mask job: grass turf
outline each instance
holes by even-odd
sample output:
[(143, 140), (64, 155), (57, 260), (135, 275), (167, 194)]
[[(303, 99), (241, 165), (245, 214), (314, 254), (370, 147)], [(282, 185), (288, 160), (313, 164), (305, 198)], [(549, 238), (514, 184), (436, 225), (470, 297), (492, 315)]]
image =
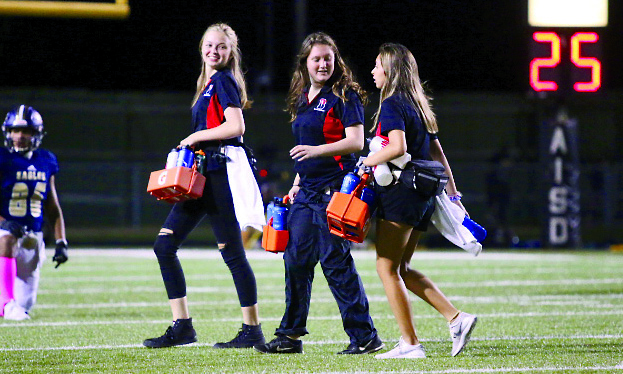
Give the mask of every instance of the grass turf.
[[(305, 355), (263, 355), (251, 349), (227, 350), (212, 349), (212, 344), (233, 338), (241, 324), (240, 311), (231, 276), (216, 250), (183, 250), (179, 252), (187, 279), (189, 303), (199, 342), (187, 346), (164, 349), (148, 349), (141, 346), (142, 339), (161, 335), (170, 323), (170, 311), (156, 260), (151, 250), (73, 250), (69, 262), (55, 270), (49, 261), (44, 265), (38, 303), (31, 313), (32, 319), (24, 322), (0, 321), (0, 373), (192, 373), (199, 372), (257, 373), (332, 372), (385, 373), (412, 372), (432, 373), (579, 372), (623, 372), (623, 255), (619, 253), (571, 251), (567, 252), (507, 252), (486, 250), (477, 259), (457, 250), (416, 253), (411, 265), (432, 278), (458, 308), (478, 315), (479, 323), (462, 355), (450, 357), (451, 342), (445, 320), (427, 304), (413, 296), (413, 313), (419, 337), (426, 348), (428, 358), (416, 360), (375, 360), (374, 355), (348, 356), (335, 354), (348, 345), (337, 307), (318, 266), (314, 283), (307, 336), (303, 337)], [(247, 252), (257, 277), (260, 312), (264, 334), (270, 339), (281, 318), (284, 308), (283, 264), (281, 256), (254, 250)], [(356, 251), (355, 260), (366, 289), (374, 322), (388, 349), (396, 343), (399, 333), (375, 270), (373, 251)]]

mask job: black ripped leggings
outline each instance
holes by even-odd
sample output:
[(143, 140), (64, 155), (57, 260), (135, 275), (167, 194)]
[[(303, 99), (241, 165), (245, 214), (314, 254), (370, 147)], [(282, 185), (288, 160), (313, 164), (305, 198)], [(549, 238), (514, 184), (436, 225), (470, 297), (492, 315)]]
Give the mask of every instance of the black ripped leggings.
[(227, 177), (226, 169), (207, 172), (205, 189), (202, 198), (174, 204), (162, 228), (173, 230), (173, 234), (158, 235), (154, 247), (169, 300), (186, 296), (186, 285), (183, 270), (177, 255), (177, 251), (190, 232), (198, 225), (203, 218), (207, 217), (219, 244), (224, 244), (224, 248), (219, 248), (222, 256), (232, 275), (240, 303), (242, 307), (254, 306), (257, 302), (257, 290), (255, 277), (253, 271), (248, 262), (242, 241), (240, 227), (235, 215), (234, 207)]

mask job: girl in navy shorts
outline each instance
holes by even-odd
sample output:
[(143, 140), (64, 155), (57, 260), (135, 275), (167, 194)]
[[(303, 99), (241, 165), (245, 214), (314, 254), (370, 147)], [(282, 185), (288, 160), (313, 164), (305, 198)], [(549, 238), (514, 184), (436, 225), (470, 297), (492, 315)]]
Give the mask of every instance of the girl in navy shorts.
[(228, 342), (215, 344), (214, 348), (249, 348), (256, 344), (264, 343), (258, 315), (256, 279), (246, 257), (241, 236), (241, 228), (251, 226), (260, 230), (265, 222), (262, 199), (246, 153), (247, 149), (242, 142), (245, 125), (242, 110), (250, 106), (241, 67), (241, 59), (237, 36), (232, 28), (225, 24), (213, 24), (205, 32), (199, 45), (203, 62), (192, 107), (193, 123), (193, 133), (179, 142), (181, 146), (189, 145), (206, 152), (206, 184), (201, 198), (175, 204), (160, 231), (154, 246), (173, 316), (173, 323), (162, 336), (145, 340), (143, 344), (148, 347), (157, 348), (187, 344), (196, 341), (196, 336), (188, 310), (185, 277), (176, 252), (190, 232), (206, 217), (209, 221), (216, 237), (219, 250), (232, 275), (243, 315), (242, 327), (235, 338)]
[(280, 325), (275, 334), (277, 338), (266, 344), (254, 346), (261, 353), (303, 353), (302, 342), (299, 337), (307, 334), (306, 324), (310, 305), (312, 283), (316, 264), (320, 262), (325, 277), (339, 307), (344, 328), (350, 339), (350, 346), (340, 354), (356, 354), (369, 353), (379, 350), (383, 347), (369, 314), (369, 304), (350, 252), (351, 243), (330, 233), (327, 221), (326, 209), (332, 193), (339, 188), (345, 174), (355, 168), (356, 160), (353, 153), (362, 150), (364, 143), (363, 116), (364, 112), (362, 102), (366, 94), (355, 81), (351, 71), (342, 59), (333, 39), (324, 33), (313, 33), (305, 39), (298, 55), (287, 102), (296, 144), (289, 152), (295, 163), (296, 176), (289, 195), (293, 202), (288, 217), (289, 242), (284, 254), (286, 293), (286, 309)]
[[(446, 318), (449, 323), (453, 343), (452, 356), (459, 354), (466, 343), (476, 323), (476, 317), (458, 310), (428, 277), (409, 266), (412, 257), (422, 232), (426, 230), (435, 207), (434, 198), (423, 197), (416, 190), (395, 182), (387, 187), (379, 187), (376, 240), (377, 260), (377, 271), (381, 279), (390, 305), (402, 335), (396, 347), (388, 352), (377, 355), (376, 358), (425, 358), (425, 352), (416, 335), (407, 290), (412, 292), (432, 306)], [(441, 161), (450, 179), (445, 189), (452, 200), (464, 209), (460, 201), (460, 195), (456, 188), (449, 165), (436, 134), (438, 130), (436, 119), (420, 81), (417, 65), (413, 56), (407, 48), (398, 44), (383, 44), (380, 49), (372, 74), (377, 88), (381, 89), (380, 106), (374, 117), (374, 132), (389, 141), (386, 146), (363, 161), (364, 166), (374, 166), (401, 156), (408, 152), (412, 158)]]

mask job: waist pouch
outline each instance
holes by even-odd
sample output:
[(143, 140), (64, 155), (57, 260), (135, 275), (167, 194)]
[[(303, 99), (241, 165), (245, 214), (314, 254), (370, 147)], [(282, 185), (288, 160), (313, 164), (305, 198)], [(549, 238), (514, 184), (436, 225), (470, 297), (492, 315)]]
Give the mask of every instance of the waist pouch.
[(203, 174), (207, 172), (224, 169), (226, 168), (226, 163), (229, 159), (225, 154), (217, 150), (204, 150), (205, 154), (206, 154), (204, 163), (203, 168), (204, 169), (199, 171)]
[(202, 173), (224, 169), (226, 168), (226, 163), (232, 160), (224, 153), (224, 146), (232, 146), (241, 147), (245, 152), (251, 168), (254, 172), (258, 170), (256, 166), (257, 162), (252, 150), (252, 149), (241, 142), (233, 142), (231, 143), (224, 143), (216, 147), (204, 147), (203, 150), (206, 154)]
[(421, 160), (419, 159), (410, 161), (405, 166), (399, 178), (399, 182), (410, 188), (415, 190), (424, 197), (429, 198), (441, 194), (445, 187), (448, 181), (448, 175), (445, 174), (445, 169), (442, 163), (438, 161)]

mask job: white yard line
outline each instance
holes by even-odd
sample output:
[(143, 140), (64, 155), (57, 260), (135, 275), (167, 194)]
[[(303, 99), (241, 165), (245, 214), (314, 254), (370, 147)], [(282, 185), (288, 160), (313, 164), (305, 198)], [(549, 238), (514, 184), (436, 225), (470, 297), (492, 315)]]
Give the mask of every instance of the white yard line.
[[(583, 285), (606, 284), (623, 284), (623, 278), (618, 277), (616, 278), (600, 278), (582, 279), (574, 278), (538, 280), (507, 280), (452, 282), (436, 282), (438, 286), (443, 287), (468, 288), (487, 287), (533, 286), (562, 285)], [(158, 282), (162, 282), (161, 275), (136, 275), (128, 276), (124, 275), (122, 276), (75, 276), (53, 277), (54, 285), (58, 289), (60, 283), (86, 283), (90, 282), (97, 283), (106, 282), (104, 283), (151, 281)], [(214, 280), (231, 280), (231, 274), (193, 274), (185, 276), (187, 280), (203, 280), (207, 281)], [(256, 275), (256, 279), (260, 280), (265, 278), (276, 279), (283, 278), (284, 275), (280, 273), (261, 273)], [(382, 287), (379, 280), (366, 284), (366, 288), (378, 288)], [(46, 292), (43, 286), (41, 292)]]
[[(420, 259), (425, 260), (446, 260), (451, 259), (472, 260), (515, 261), (519, 260), (526, 261), (542, 261), (546, 259), (558, 261), (579, 261), (576, 255), (568, 253), (551, 253), (498, 251), (490, 252), (484, 250), (479, 256), (475, 257), (457, 248), (456, 250), (440, 251), (429, 250), (423, 251), (417, 251), (414, 256), (414, 260)], [(136, 249), (97, 249), (72, 249), (71, 253), (75, 256), (91, 257), (96, 256), (109, 257), (146, 258), (156, 259), (152, 249), (148, 248)], [(179, 258), (202, 259), (212, 259), (216, 258), (221, 259), (220, 253), (214, 248), (182, 248), (178, 253)], [(282, 261), (282, 254), (277, 254), (268, 252), (261, 250), (248, 250), (246, 253), (248, 258), (259, 259), (268, 259)], [(352, 250), (351, 252), (354, 258), (370, 259), (374, 259), (376, 255), (375, 251), (371, 249), (369, 250)], [(48, 250), (50, 257), (53, 255), (53, 250)]]
[[(510, 336), (479, 338), (472, 338), (471, 341), (513, 341), (522, 340), (527, 341), (556, 340), (561, 339), (566, 340), (603, 339), (601, 340), (619, 339), (623, 339), (623, 335), (563, 335), (559, 336)], [(67, 346), (53, 347), (49, 346), (37, 347), (22, 347), (0, 348), (0, 352), (27, 351), (37, 351), (46, 350), (50, 351), (61, 350), (84, 350), (107, 349), (138, 348), (143, 348), (143, 344), (122, 344), (118, 345), (98, 345), (76, 346)], [(349, 344), (347, 340), (331, 340), (309, 341), (305, 340), (304, 345), (311, 345)], [(189, 347), (200, 347), (211, 346), (215, 343), (202, 342), (204, 343), (197, 343), (181, 346), (178, 348)], [(422, 342), (446, 342), (450, 339), (421, 339)], [(164, 323), (164, 321), (143, 321), (140, 323)], [(385, 343), (390, 344), (398, 342), (393, 340), (385, 340)]]
[[(75, 322), (76, 321), (48, 322), (36, 322), (31, 320), (24, 322), (6, 322), (0, 323), (0, 329), (5, 328), (47, 327), (57, 327), (83, 325), (103, 325), (126, 324), (139, 324), (168, 323), (171, 321), (161, 320), (150, 321), (138, 320), (121, 320), (99, 321), (95, 320)], [(623, 310), (618, 309), (610, 311), (584, 311), (576, 312), (572, 311), (552, 312), (501, 313), (477, 314), (480, 319), (490, 318), (524, 318), (547, 317), (597, 316), (616, 316), (623, 315)], [(233, 322), (238, 322), (240, 317), (224, 318), (202, 318), (200, 317), (195, 319), (204, 323)], [(338, 315), (333, 315), (329, 316), (309, 316), (307, 320), (339, 320), (342, 318)], [(415, 315), (413, 319), (440, 319), (439, 315), (435, 314), (429, 315)], [(394, 319), (394, 315), (372, 315), (373, 319), (378, 320), (384, 319), (389, 320)], [(281, 322), (281, 316), (263, 317), (262, 321)], [(128, 303), (123, 305), (134, 308), (149, 303), (138, 303), (132, 304)], [(164, 307), (169, 304), (162, 303), (149, 306), (160, 306)], [(201, 305), (199, 302), (191, 305)]]
[[(623, 299), (623, 294), (611, 294), (613, 295), (578, 296), (574, 298), (563, 297), (538, 295), (533, 297), (528, 296), (508, 297), (474, 297), (462, 296), (448, 297), (451, 301), (474, 304), (511, 304), (524, 306), (529, 305), (541, 305), (564, 306), (576, 305), (593, 308), (620, 308), (622, 305), (602, 302), (608, 300), (615, 301)], [(165, 301), (155, 302), (132, 302), (94, 303), (60, 304), (48, 303), (37, 304), (35, 309), (89, 309), (137, 307), (158, 307), (167, 305)], [(238, 305), (239, 301), (235, 299), (222, 300), (190, 301), (189, 305)], [(334, 303), (335, 299), (328, 293), (317, 292), (318, 296), (311, 299), (311, 303)], [(284, 304), (284, 297), (267, 298), (261, 296), (258, 301), (262, 304)], [(367, 297), (369, 302), (386, 302), (386, 297), (381, 295), (372, 295)], [(189, 290), (190, 294), (209, 293), (218, 293), (210, 288), (201, 290)], [(143, 292), (145, 291), (131, 289), (124, 292)], [(416, 301), (420, 299), (410, 295), (411, 300)], [(156, 293), (163, 293), (162, 289), (152, 291)]]
[(573, 367), (569, 366), (561, 367), (512, 367), (492, 368), (470, 369), (457, 369), (439, 370), (423, 371), (419, 370), (397, 371), (369, 371), (341, 372), (322, 372), (322, 374), (390, 374), (402, 373), (417, 374), (440, 374), (483, 373), (503, 373), (518, 372), (522, 373), (537, 372), (578, 372), (593, 371), (597, 372), (601, 371), (608, 372), (612, 370), (620, 369), (618, 364), (617, 366), (581, 366)]

